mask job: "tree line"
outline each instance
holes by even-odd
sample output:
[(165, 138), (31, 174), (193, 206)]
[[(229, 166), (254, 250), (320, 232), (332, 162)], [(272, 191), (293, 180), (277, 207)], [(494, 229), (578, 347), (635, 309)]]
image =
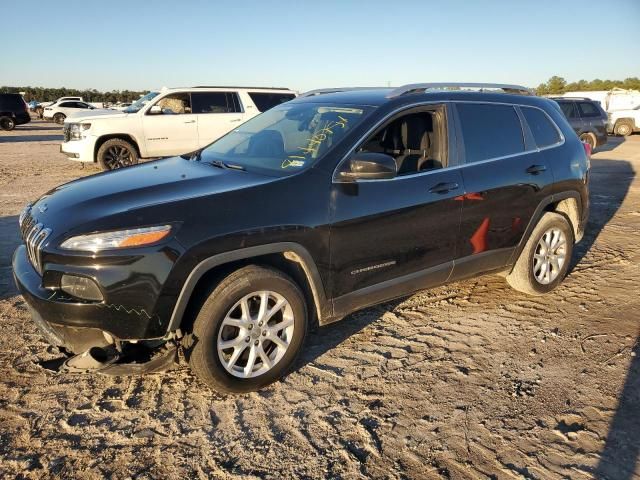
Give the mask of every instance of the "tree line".
[(552, 76), (548, 81), (539, 85), (536, 89), (536, 93), (539, 95), (560, 94), (573, 91), (608, 91), (615, 87), (634, 90), (640, 90), (640, 78), (636, 77), (630, 77), (623, 80), (606, 80), (596, 79), (589, 81), (585, 80), (581, 80), (574, 82), (567, 83), (564, 78), (557, 76)]
[(28, 102), (35, 100), (39, 102), (45, 102), (54, 101), (61, 97), (68, 96), (81, 96), (85, 101), (92, 102), (107, 102), (111, 103), (122, 102), (131, 102), (137, 100), (142, 95), (148, 93), (148, 91), (115, 90), (108, 92), (101, 92), (95, 89), (84, 89), (84, 90), (65, 88), (26, 87), (17, 87), (1, 86), (0, 93), (16, 93), (25, 92), (24, 99)]

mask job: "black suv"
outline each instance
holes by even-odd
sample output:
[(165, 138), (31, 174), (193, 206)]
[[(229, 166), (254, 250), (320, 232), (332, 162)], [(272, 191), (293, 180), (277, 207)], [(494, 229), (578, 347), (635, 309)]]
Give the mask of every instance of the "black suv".
[(0, 129), (9, 131), (14, 129), (16, 125), (26, 124), (31, 121), (27, 105), (20, 94), (6, 93), (0, 93)]
[(588, 98), (566, 97), (553, 98), (559, 105), (571, 126), (582, 141), (589, 144), (593, 150), (607, 143), (607, 124), (608, 120), (607, 115), (599, 103)]
[(19, 221), (25, 243), (14, 252), (13, 271), (18, 286), (47, 340), (69, 354), (86, 352), (66, 360), (66, 369), (92, 369), (104, 373), (144, 372), (165, 367), (183, 352), (192, 369), (206, 384), (225, 392), (253, 391), (279, 378), (294, 364), (310, 326), (330, 324), (356, 310), (434, 286), (488, 272), (502, 273), (513, 288), (535, 296), (553, 290), (567, 273), (575, 240), (581, 239), (588, 214), (588, 184), (590, 163), (587, 151), (553, 101), (529, 95), (523, 87), (489, 84), (441, 84), (416, 84), (394, 89), (348, 89), (311, 92), (259, 115), (198, 152), (84, 178), (55, 188), (24, 210)]

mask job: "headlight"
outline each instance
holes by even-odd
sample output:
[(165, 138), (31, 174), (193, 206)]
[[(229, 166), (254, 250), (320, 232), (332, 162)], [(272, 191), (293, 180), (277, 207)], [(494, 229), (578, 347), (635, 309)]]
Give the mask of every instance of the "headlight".
[(91, 127), (91, 123), (73, 123), (71, 124), (70, 125), (70, 138), (73, 139), (79, 139), (83, 138), (83, 132)]
[(149, 245), (157, 242), (169, 235), (171, 229), (170, 225), (139, 228), (115, 231), (103, 232), (92, 234), (75, 236), (66, 240), (61, 244), (61, 248), (69, 250), (86, 251), (95, 252), (105, 250), (136, 247)]

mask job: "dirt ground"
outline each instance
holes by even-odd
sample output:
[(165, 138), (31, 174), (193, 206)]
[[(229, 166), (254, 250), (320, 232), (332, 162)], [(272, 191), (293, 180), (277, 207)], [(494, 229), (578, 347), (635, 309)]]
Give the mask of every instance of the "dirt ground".
[(161, 375), (117, 378), (86, 375), (57, 375), (40, 367), (38, 361), (59, 356), (42, 341), (12, 283), (10, 257), (18, 243), (17, 216), (25, 204), (60, 183), (98, 172), (92, 165), (84, 168), (59, 154), (60, 127), (37, 121), (0, 136), (0, 478), (302, 478), (496, 478), (600, 478), (619, 479), (640, 478), (640, 298), (640, 180), (635, 176), (640, 166), (640, 135), (611, 141), (592, 158), (591, 220), (585, 238), (577, 247), (572, 272), (558, 290), (546, 297), (528, 297), (511, 290), (500, 277), (487, 276), (442, 287), (357, 313), (311, 336), (297, 368), (283, 381), (259, 393), (225, 397), (204, 388), (185, 367)]

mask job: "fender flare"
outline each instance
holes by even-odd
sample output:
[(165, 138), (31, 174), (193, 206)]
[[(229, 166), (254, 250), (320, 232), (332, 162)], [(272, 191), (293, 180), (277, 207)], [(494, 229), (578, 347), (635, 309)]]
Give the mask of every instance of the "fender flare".
[[(581, 197), (578, 191), (571, 190), (549, 195), (540, 202), (536, 208), (519, 243), (513, 252), (509, 261), (509, 265), (513, 265), (519, 257), (534, 228), (536, 227), (549, 205), (569, 198), (575, 199), (577, 203), (580, 221), (583, 219), (583, 209)], [(575, 230), (579, 230), (579, 225), (574, 226)]]
[(222, 253), (206, 258), (196, 265), (187, 278), (180, 292), (172, 313), (167, 330), (167, 335), (169, 335), (180, 327), (184, 313), (194, 290), (199, 281), (206, 273), (219, 266), (235, 261), (248, 259), (268, 254), (281, 253), (288, 259), (294, 261), (300, 265), (304, 272), (312, 292), (314, 305), (320, 325), (326, 323), (333, 315), (332, 303), (328, 302), (326, 296), (323, 284), (314, 260), (310, 254), (302, 245), (292, 242), (281, 242), (271, 244), (249, 247)]

